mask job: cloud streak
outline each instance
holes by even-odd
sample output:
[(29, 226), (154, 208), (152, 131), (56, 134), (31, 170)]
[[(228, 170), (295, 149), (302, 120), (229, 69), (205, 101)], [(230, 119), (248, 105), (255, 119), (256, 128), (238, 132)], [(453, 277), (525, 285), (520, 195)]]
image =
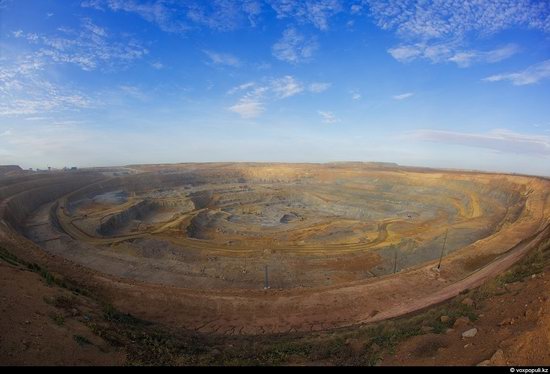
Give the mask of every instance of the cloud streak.
[(451, 62), (457, 64), (458, 67), (465, 68), (474, 64), (487, 63), (491, 64), (496, 63), (511, 57), (519, 52), (520, 48), (514, 44), (510, 44), (490, 50), (485, 51), (462, 49), (455, 40), (450, 42), (434, 43), (431, 44), (424, 42), (413, 44), (408, 44), (402, 45), (388, 49), (388, 53), (399, 62), (406, 63), (421, 59), (434, 63)]
[(468, 133), (447, 131), (431, 130), (418, 130), (409, 134), (413, 139), (417, 140), (448, 144), (452, 144), (491, 149), (505, 153), (528, 154), (534, 154), (550, 156), (550, 137), (542, 135), (521, 134), (501, 129), (497, 129), (486, 133)]
[(327, 90), (331, 87), (331, 83), (323, 82), (313, 82), (315, 83), (311, 83), (308, 88), (309, 91), (315, 93), (321, 93)]
[(331, 124), (336, 123), (341, 121), (331, 112), (329, 111), (318, 111), (318, 114), (321, 116), (324, 123)]
[(231, 54), (214, 52), (214, 51), (205, 50), (203, 51), (209, 58), (211, 64), (216, 65), (222, 65), (226, 66), (237, 67), (241, 64), (239, 59)]
[(229, 31), (234, 30), (246, 23), (252, 26), (256, 25), (256, 20), (262, 11), (262, 2), (255, 0), (213, 0), (209, 1), (195, 0), (177, 1), (155, 0), (147, 2), (142, 2), (134, 0), (86, 0), (81, 2), (81, 7), (104, 11), (123, 12), (137, 15), (146, 21), (155, 25), (163, 31), (173, 33), (184, 33), (194, 28), (205, 27), (219, 31)]
[(265, 110), (266, 105), (270, 102), (285, 100), (291, 97), (307, 92), (318, 94), (323, 92), (330, 87), (330, 83), (322, 82), (317, 82), (306, 84), (289, 75), (265, 80), (262, 85), (255, 82), (248, 82), (234, 87), (227, 91), (227, 95), (242, 94), (237, 103), (227, 109), (237, 114), (246, 119), (255, 118), (261, 115)]
[(395, 100), (404, 100), (409, 98), (413, 96), (415, 94), (411, 92), (407, 92), (409, 93), (398, 94), (400, 95), (394, 95), (393, 98)]
[(414, 2), (398, 0), (367, 0), (370, 7), (370, 12), (376, 24), (384, 30), (395, 30), (401, 37), (425, 40), (445, 38), (449, 39), (462, 39), (469, 33), (476, 33), (488, 35), (514, 27), (523, 27), (550, 32), (549, 18), (550, 14), (550, 3), (544, 0), (534, 1), (503, 0), (497, 1), (432, 1)]
[(503, 0), (495, 1), (435, 1), (431, 0), (419, 2), (396, 0), (367, 0), (373, 20), (381, 29), (394, 31), (405, 42), (387, 51), (398, 61), (403, 63), (425, 58), (433, 63), (453, 62), (462, 68), (479, 63), (495, 63), (510, 57), (520, 51), (516, 45), (509, 45), (485, 51), (474, 50), (466, 47), (471, 40), (480, 37), (485, 38), (490, 35), (513, 28), (533, 29), (550, 33), (550, 3), (544, 0), (532, 1)]
[(321, 30), (327, 30), (329, 27), (329, 19), (344, 10), (341, 0), (307, 0), (303, 1), (281, 0), (271, 0), (269, 3), (276, 13), (278, 18), (290, 18), (299, 22), (300, 23), (309, 23)]
[(514, 85), (518, 86), (534, 84), (542, 80), (550, 78), (550, 59), (530, 66), (524, 70), (519, 72), (493, 75), (485, 78), (482, 81), (491, 82), (506, 81), (510, 81)]
[(42, 73), (43, 64), (36, 61), (32, 58), (25, 58), (13, 61), (11, 65), (3, 64), (0, 67), (0, 116), (17, 116), (41, 114), (54, 111), (77, 110), (93, 106), (94, 102), (89, 96), (84, 93), (74, 89), (60, 85), (42, 77)]
[(125, 67), (130, 63), (147, 55), (149, 51), (134, 39), (127, 39), (122, 42), (114, 40), (105, 29), (95, 24), (90, 19), (86, 18), (81, 21), (81, 28), (79, 32), (61, 28), (58, 35), (41, 35), (34, 33), (26, 33), (20, 30), (13, 33), (14, 38), (26, 40), (30, 46), (34, 46), (38, 48), (33, 54), (33, 58), (40, 64), (50, 63), (73, 64), (86, 71), (91, 71), (100, 68), (116, 68)]
[(273, 45), (272, 50), (273, 56), (279, 60), (294, 64), (302, 63), (311, 61), (313, 55), (318, 48), (318, 44), (315, 38), (307, 38), (292, 27), (285, 30), (281, 39)]
[(302, 92), (304, 89), (303, 85), (291, 76), (285, 76), (278, 79), (273, 80), (271, 84), (271, 89), (279, 99), (282, 99), (296, 95)]

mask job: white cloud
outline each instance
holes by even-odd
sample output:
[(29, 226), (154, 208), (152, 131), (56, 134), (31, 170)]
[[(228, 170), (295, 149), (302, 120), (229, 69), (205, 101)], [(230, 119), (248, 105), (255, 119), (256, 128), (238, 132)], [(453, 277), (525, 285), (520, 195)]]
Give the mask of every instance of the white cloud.
[(523, 85), (527, 85), (536, 83), (542, 80), (550, 78), (550, 59), (530, 66), (524, 70), (519, 72), (503, 74), (494, 75), (483, 79), (484, 81), (493, 82), (506, 80), (512, 82), (512, 84), (518, 86)]
[(264, 100), (265, 102), (265, 95), (268, 90), (268, 87), (255, 87), (244, 94), (237, 103), (227, 109), (238, 114), (243, 118), (248, 119), (257, 117), (263, 113), (265, 109)]
[(155, 62), (151, 63), (151, 65), (154, 69), (159, 70), (163, 69), (164, 67), (164, 65), (162, 63), (157, 61), (158, 62)]
[[(226, 94), (231, 95), (238, 93), (243, 93), (237, 103), (227, 109), (239, 114), (244, 118), (254, 118), (262, 114), (265, 110), (267, 103), (285, 99), (299, 94), (304, 92), (306, 86), (301, 82), (295, 79), (293, 76), (288, 75), (282, 77), (266, 80), (261, 86), (255, 82), (249, 82), (233, 87)], [(309, 85), (310, 89), (313, 83)], [(309, 91), (315, 93), (316, 91)]]
[(400, 62), (409, 62), (414, 60), (419, 57), (423, 56), (423, 50), (424, 48), (418, 45), (403, 45), (388, 49), (388, 53), (395, 59)]
[(38, 48), (33, 54), (33, 58), (41, 64), (50, 63), (65, 63), (74, 64), (87, 71), (95, 70), (99, 68), (105, 68), (124, 67), (128, 64), (148, 54), (148, 50), (135, 40), (129, 39), (122, 41), (117, 41), (103, 28), (93, 23), (89, 18), (81, 20), (81, 28), (79, 32), (67, 29), (61, 29), (61, 35), (42, 35), (34, 33), (26, 33), (18, 31), (14, 36), (18, 38), (24, 38), (29, 44)]
[(453, 62), (460, 67), (467, 67), (475, 63), (495, 63), (508, 58), (518, 52), (519, 48), (513, 44), (484, 51), (474, 50), (468, 47), (469, 42), (478, 38), (483, 38), (501, 31), (515, 28), (534, 29), (550, 33), (550, 2), (542, 0), (529, 1), (525, 0), (471, 1), (433, 1), (413, 2), (398, 0), (368, 0), (370, 12), (376, 24), (383, 29), (395, 31), (405, 43), (389, 49), (388, 52), (398, 61), (407, 62), (419, 59), (426, 59), (434, 63)]
[(403, 100), (411, 97), (415, 94), (411, 92), (407, 92), (409, 93), (398, 94), (400, 95), (395, 95), (394, 94), (393, 99), (398, 100)]
[[(73, 64), (86, 71), (102, 69), (124, 68), (133, 61), (145, 55), (148, 51), (138, 43), (126, 37), (123, 41), (115, 40), (106, 29), (93, 23), (90, 19), (82, 19), (80, 30), (63, 29), (58, 35), (44, 35), (19, 31), (13, 34), (16, 38), (25, 40), (33, 50), (25, 54), (21, 53), (0, 60), (0, 116), (29, 116), (51, 112), (74, 111), (93, 107), (99, 104), (99, 100), (65, 83), (62, 78), (49, 75), (50, 66), (58, 64)], [(132, 95), (136, 96), (135, 90)]]
[(500, 151), (506, 153), (520, 153), (533, 154), (550, 155), (550, 136), (541, 135), (521, 134), (502, 129), (496, 129), (486, 133), (466, 133), (446, 131), (430, 130), (419, 130), (409, 133), (411, 137), (418, 140), (449, 144), (454, 144), (491, 149)]
[(122, 11), (122, 12), (135, 13), (147, 21), (156, 24), (162, 30), (168, 32), (181, 32), (189, 29), (186, 25), (178, 19), (178, 15), (181, 15), (181, 11), (171, 3), (167, 3), (164, 1), (156, 1), (145, 3), (141, 3), (131, 0), (86, 0), (81, 2), (81, 6), (87, 8), (91, 8), (102, 11), (109, 10), (117, 12)]
[(144, 2), (133, 0), (86, 0), (81, 2), (81, 6), (103, 11), (125, 12), (135, 14), (158, 27), (165, 32), (182, 33), (196, 27), (207, 27), (219, 31), (228, 31), (236, 29), (246, 23), (255, 26), (256, 20), (262, 11), (262, 3), (258, 0), (214, 0), (210, 1), (196, 0), (177, 1), (155, 0)]
[(256, 0), (243, 0), (239, 1), (229, 0), (217, 0), (206, 2), (202, 0), (189, 0), (185, 2), (179, 2), (179, 6), (184, 7), (183, 11), (189, 20), (198, 25), (205, 26), (220, 31), (228, 31), (237, 29), (247, 21), (252, 26), (256, 26), (256, 20), (262, 10), (262, 5), (260, 1)]
[(480, 62), (485, 63), (495, 63), (506, 59), (510, 57), (519, 52), (519, 47), (513, 44), (487, 51), (477, 51), (473, 50), (469, 51), (458, 52), (447, 60), (454, 62), (460, 67), (467, 67), (474, 63)]
[(291, 27), (285, 30), (281, 39), (273, 45), (272, 50), (273, 55), (278, 59), (284, 61), (295, 64), (298, 63), (309, 62), (319, 46), (314, 38), (307, 38), (301, 34), (294, 28)]
[(352, 91), (351, 94), (352, 96), (352, 100), (356, 101), (361, 99), (362, 97), (362, 95), (357, 92)]
[(301, 23), (310, 23), (320, 30), (324, 30), (328, 29), (328, 25), (329, 19), (343, 10), (342, 1), (340, 0), (307, 0), (303, 1), (285, 0), (270, 0), (269, 3), (276, 13), (278, 18), (290, 18)]
[(107, 33), (105, 29), (95, 24), (88, 18), (87, 18), (83, 20), (83, 26), (84, 30), (102, 38), (107, 37)]
[(510, 44), (490, 50), (485, 51), (461, 49), (459, 42), (455, 41), (430, 44), (423, 42), (414, 44), (404, 45), (388, 49), (388, 53), (399, 62), (405, 63), (420, 59), (428, 60), (434, 63), (451, 62), (455, 63), (462, 68), (468, 67), (477, 63), (495, 63), (508, 58), (519, 52), (519, 47), (514, 44)]
[(362, 4), (353, 4), (350, 8), (351, 15), (352, 14), (360, 14), (363, 8)]
[(85, 94), (77, 90), (49, 81), (41, 76), (42, 64), (34, 62), (26, 63), (24, 59), (19, 61), (12, 61), (13, 65), (2, 65), (0, 71), (0, 116), (13, 116), (42, 114), (53, 111), (76, 110), (93, 106), (93, 100)]
[(320, 82), (314, 82), (309, 85), (308, 90), (314, 93), (320, 93), (325, 91), (330, 88), (331, 84), (332, 83)]
[(371, 15), (378, 26), (387, 30), (394, 30), (401, 36), (409, 39), (414, 38), (425, 40), (441, 38), (462, 39), (467, 33), (475, 33), (487, 35), (518, 26), (546, 31), (550, 31), (550, 3), (542, 0), (536, 1), (501, 0), (497, 1), (428, 1), (412, 3), (408, 1), (396, 0), (368, 0)]
[(149, 97), (145, 92), (144, 94), (143, 90), (138, 87), (129, 85), (120, 85), (119, 89), (124, 97), (128, 97), (142, 101), (145, 101), (149, 99)]
[(237, 92), (246, 90), (250, 88), (255, 86), (255, 82), (248, 82), (234, 87), (229, 90), (228, 90), (227, 94), (231, 95)]
[(273, 80), (271, 85), (274, 92), (278, 98), (284, 98), (296, 95), (303, 91), (304, 89), (302, 84), (294, 79), (292, 76), (286, 76), (281, 78)]
[(234, 67), (238, 67), (241, 64), (238, 58), (230, 54), (214, 52), (215, 51), (204, 50), (203, 52), (210, 58), (210, 62), (215, 65), (222, 65)]
[(243, 100), (234, 105), (228, 108), (229, 110), (234, 112), (238, 114), (243, 118), (253, 118), (257, 117), (263, 113), (265, 109), (263, 104), (261, 101), (247, 100)]
[(326, 111), (318, 111), (318, 113), (322, 118), (324, 123), (328, 123), (330, 124), (340, 122), (340, 121), (332, 112)]

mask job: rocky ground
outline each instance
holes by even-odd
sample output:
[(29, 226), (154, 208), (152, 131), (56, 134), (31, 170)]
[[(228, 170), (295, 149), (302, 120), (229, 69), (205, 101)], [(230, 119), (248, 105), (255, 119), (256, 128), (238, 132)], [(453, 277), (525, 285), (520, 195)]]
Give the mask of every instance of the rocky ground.
[(98, 305), (90, 300), (74, 294), (68, 290), (54, 285), (49, 285), (42, 276), (27, 268), (0, 261), (0, 301), (1, 306), (0, 331), (0, 364), (5, 365), (119, 365), (126, 362), (124, 349), (115, 348), (91, 331), (86, 322), (98, 317)]
[(254, 338), (218, 338), (211, 336), (193, 336), (121, 314), (83, 290), (60, 284), (47, 270), (24, 263), (2, 249), (0, 259), (0, 295), (1, 305), (0, 332), (0, 365), (58, 365), (199, 364), (360, 365), (550, 365), (550, 254), (547, 244), (516, 265), (509, 271), (479, 288), (464, 293), (451, 301), (410, 317), (340, 331), (298, 335)]
[[(488, 215), (500, 212), (496, 233), (450, 253), (436, 266), (441, 246), (434, 247), (436, 256), (406, 270), (396, 267), (404, 260), (395, 249), (384, 259), (393, 266), (391, 275), (376, 277), (367, 271), (381, 261), (364, 248), (365, 244), (387, 245), (417, 229), (394, 220), (410, 221), (407, 215), (356, 230), (377, 230), (377, 238), (369, 234), (370, 243), (352, 241), (346, 249), (333, 238), (330, 247), (323, 240), (292, 255), (272, 246), (241, 247), (229, 240), (226, 248), (219, 249), (216, 242), (183, 237), (177, 227), (187, 227), (186, 216), (160, 226), (147, 236), (138, 233), (120, 238), (90, 237), (81, 221), (70, 215), (69, 197), (77, 201), (129, 186), (128, 200), (149, 189), (152, 181), (163, 187), (153, 194), (169, 199), (158, 205), (162, 210), (171, 206), (172, 186), (190, 190), (189, 184), (203, 180), (205, 185), (221, 179), (241, 183), (253, 171), (260, 184), (299, 181), (295, 166), (276, 168), (266, 165), (240, 170), (240, 166), (203, 167), (192, 173), (157, 174), (123, 179), (105, 177), (97, 173), (46, 174), (1, 179), (0, 198), (0, 364), (55, 364), (204, 365), (219, 364), (368, 365), (543, 364), (548, 362), (548, 276), (550, 268), (550, 181), (532, 177), (454, 173), (458, 190), (474, 181), (480, 194), (459, 195), (443, 204), (461, 217), (454, 232), (434, 220), (423, 225), (428, 238), (439, 238), (450, 247), (454, 238), (468, 237), (469, 230), (486, 227)], [(290, 206), (298, 219), (281, 224), (282, 211), (270, 204), (265, 222), (287, 227), (305, 224), (312, 218)], [(320, 185), (364, 171), (326, 166), (318, 170)], [(348, 219), (337, 224), (327, 216), (328, 223), (314, 228), (328, 234), (355, 235)], [(411, 175), (409, 182), (438, 186), (449, 175), (435, 172)], [(223, 213), (239, 217), (262, 212), (239, 206), (237, 210)], [(263, 290), (264, 266), (269, 259), (270, 290)], [(392, 178), (383, 180), (382, 191), (393, 189)], [(235, 228), (240, 224), (226, 219), (222, 229)], [(366, 183), (346, 183), (350, 193)], [(324, 202), (334, 198), (334, 194), (316, 194)], [(233, 199), (233, 195), (205, 196), (209, 199)], [(206, 206), (195, 196), (199, 215)], [(292, 269), (296, 277), (287, 277), (283, 268)], [(397, 170), (375, 171), (380, 174), (397, 174)], [(205, 221), (206, 230), (217, 229)], [(150, 244), (160, 238), (158, 249)], [(289, 283), (277, 284), (277, 276)]]

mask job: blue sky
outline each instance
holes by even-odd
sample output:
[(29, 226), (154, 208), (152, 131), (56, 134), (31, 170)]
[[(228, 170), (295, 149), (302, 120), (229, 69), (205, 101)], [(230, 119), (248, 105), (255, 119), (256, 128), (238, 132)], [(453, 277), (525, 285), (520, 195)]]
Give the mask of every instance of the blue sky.
[(0, 164), (19, 164), (24, 167), (102, 166), (141, 163), (223, 161), (279, 161), (286, 162), (383, 161), (422, 166), (477, 169), (550, 175), (550, 3), (546, 1), (434, 1), (252, 0), (186, 1), (164, 0), (100, 0), (58, 1), (0, 0)]

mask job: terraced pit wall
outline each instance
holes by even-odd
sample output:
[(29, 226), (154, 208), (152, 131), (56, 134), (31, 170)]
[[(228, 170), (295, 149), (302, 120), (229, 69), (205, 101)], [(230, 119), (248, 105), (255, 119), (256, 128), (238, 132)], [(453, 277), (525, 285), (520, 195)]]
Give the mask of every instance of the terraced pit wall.
[[(88, 173), (0, 179), (0, 218), (10, 226), (0, 226), (0, 244), (23, 253), (43, 253), (36, 261), (45, 261), (48, 266), (98, 290), (119, 309), (142, 318), (201, 333), (246, 335), (325, 330), (396, 317), (441, 302), (502, 272), (549, 237), (550, 207), (550, 182), (536, 177), (460, 172), (426, 171), (353, 165), (238, 165), (187, 165), (168, 173), (161, 170), (129, 177), (107, 178), (95, 173)], [(352, 242), (349, 246), (313, 244), (308, 248), (292, 246), (288, 252), (265, 252), (263, 246), (235, 247), (222, 240), (204, 241), (180, 237), (187, 221), (178, 220), (164, 231), (128, 235), (128, 243), (118, 238), (74, 236), (57, 228), (62, 225), (51, 218), (64, 212), (54, 201), (67, 202), (67, 208), (81, 200), (118, 190), (146, 195), (152, 190), (168, 190), (189, 185), (196, 209), (228, 203), (230, 215), (249, 217), (239, 211), (240, 187), (223, 185), (251, 183), (258, 192), (273, 191), (273, 197), (290, 182), (306, 193), (304, 213), (311, 203), (327, 204), (323, 208), (330, 224), (330, 211), (334, 208), (334, 220), (340, 219), (337, 213), (345, 213), (346, 192), (368, 191), (370, 181), (380, 177), (380, 195), (372, 200), (385, 212), (402, 213), (392, 201), (383, 201), (390, 191), (397, 196), (413, 187), (425, 200), (410, 206), (433, 206), (434, 212), (417, 212), (425, 221), (414, 221), (415, 217), (399, 216), (380, 223), (390, 228), (382, 242)], [(444, 257), (440, 271), (433, 270), (437, 262), (428, 258), (397, 273), (364, 278), (361, 259), (381, 246), (407, 236), (412, 229), (423, 229), (437, 241), (450, 223), (461, 230), (479, 230), (483, 235)], [(289, 288), (262, 290), (263, 273), (248, 269), (239, 282), (221, 278), (228, 269), (239, 273), (242, 262), (250, 259), (256, 266), (271, 258), (274, 262), (269, 274), (277, 275), (277, 265), (284, 265), (296, 273), (306, 265), (313, 265), (312, 277), (316, 277), (309, 287), (299, 287), (295, 281)], [(33, 246), (20, 233), (33, 233), (28, 221), (32, 218), (45, 229), (44, 234), (56, 234), (60, 239)], [(137, 257), (139, 246), (150, 247), (160, 244), (157, 257)], [(255, 233), (283, 231), (292, 224), (303, 225), (301, 220), (272, 229), (259, 225)], [(362, 210), (358, 209), (335, 229), (345, 231), (347, 223), (362, 217)], [(247, 226), (223, 220), (239, 234), (248, 235)], [(430, 188), (440, 188), (442, 200), (431, 199)], [(445, 221), (446, 213), (459, 217), (453, 224)], [(250, 205), (255, 203), (256, 196), (243, 186), (242, 192), (250, 193)], [(65, 225), (80, 217), (72, 217), (68, 210)], [(198, 265), (210, 267), (203, 273)], [(280, 183), (274, 191), (269, 184)], [(438, 216), (437, 209), (448, 212)], [(300, 276), (311, 274), (303, 270)], [(315, 212), (309, 219), (317, 219)]]

